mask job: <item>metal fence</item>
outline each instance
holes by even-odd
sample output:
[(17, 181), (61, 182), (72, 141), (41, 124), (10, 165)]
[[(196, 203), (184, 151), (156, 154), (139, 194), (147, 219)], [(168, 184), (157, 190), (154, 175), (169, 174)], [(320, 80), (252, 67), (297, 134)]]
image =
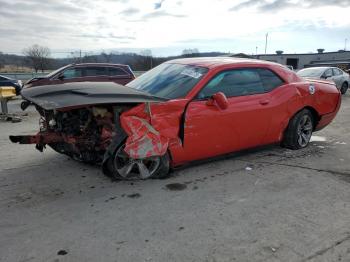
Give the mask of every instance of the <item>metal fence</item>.
[(32, 72), (34, 73), (0, 73), (0, 75), (8, 77), (14, 79), (19, 80), (26, 81), (32, 78), (37, 77), (41, 77), (46, 75), (49, 73), (38, 73)]

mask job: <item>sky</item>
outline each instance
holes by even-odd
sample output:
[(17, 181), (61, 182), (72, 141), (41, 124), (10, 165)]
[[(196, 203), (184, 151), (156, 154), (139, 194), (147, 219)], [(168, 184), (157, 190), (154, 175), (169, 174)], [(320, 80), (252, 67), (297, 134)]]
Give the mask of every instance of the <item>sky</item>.
[(201, 52), (215, 51), (252, 54), (265, 52), (265, 37), (268, 32), (267, 53), (273, 53), (277, 50), (282, 50), (286, 53), (303, 53), (316, 52), (316, 48), (323, 48), (327, 51), (336, 51), (344, 48), (347, 39), (347, 49), (350, 50), (350, 0), (141, 0), (0, 0), (0, 52), (21, 54), (24, 48), (36, 44), (49, 47), (53, 57), (67, 57), (80, 49), (84, 53), (115, 52), (139, 52), (148, 48), (154, 56), (180, 55), (183, 49), (196, 48)]

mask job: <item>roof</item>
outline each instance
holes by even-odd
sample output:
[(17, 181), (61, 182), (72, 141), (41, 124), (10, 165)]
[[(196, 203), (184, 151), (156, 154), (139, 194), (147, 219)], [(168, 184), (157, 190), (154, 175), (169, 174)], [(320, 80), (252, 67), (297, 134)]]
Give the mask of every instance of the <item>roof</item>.
[(116, 66), (124, 67), (128, 66), (124, 64), (106, 63), (73, 63), (75, 64), (71, 64), (69, 65), (82, 66)]
[(299, 55), (297, 56), (304, 55), (308, 55), (308, 56), (312, 55), (317, 56), (321, 55), (334, 54), (349, 54), (350, 52), (350, 51), (335, 51), (333, 52), (314, 53), (290, 53), (274, 54), (276, 53), (268, 54), (260, 54), (256, 55), (259, 57), (270, 56), (290, 56)]
[(202, 57), (200, 58), (188, 58), (178, 59), (167, 61), (167, 63), (175, 63), (187, 65), (191, 65), (210, 68), (213, 68), (224, 65), (243, 64), (254, 64), (267, 65), (265, 64), (272, 65), (277, 65), (281, 66), (282, 65), (271, 62), (261, 60), (251, 59), (242, 58), (224, 57)]

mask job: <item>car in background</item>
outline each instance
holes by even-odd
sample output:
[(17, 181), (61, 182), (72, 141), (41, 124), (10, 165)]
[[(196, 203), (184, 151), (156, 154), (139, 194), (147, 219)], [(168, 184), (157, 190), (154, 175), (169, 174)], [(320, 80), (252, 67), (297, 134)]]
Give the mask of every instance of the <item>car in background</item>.
[(305, 78), (324, 79), (334, 81), (337, 87), (340, 91), (344, 95), (349, 88), (350, 80), (349, 74), (336, 67), (313, 67), (311, 68), (306, 68), (299, 71), (297, 73), (298, 76)]
[(99, 63), (82, 63), (78, 64), (70, 64), (58, 69), (43, 77), (36, 77), (31, 79), (25, 84), (24, 88), (28, 88), (37, 86), (48, 85), (54, 85), (75, 82), (83, 82), (87, 81), (92, 82), (114, 82), (119, 84), (124, 85), (128, 83), (135, 78), (135, 77), (131, 69), (128, 65), (119, 64)]
[(16, 91), (16, 95), (19, 95), (23, 86), (22, 81), (20, 80), (12, 79), (8, 77), (0, 75), (0, 87), (1, 87), (7, 86), (14, 87)]

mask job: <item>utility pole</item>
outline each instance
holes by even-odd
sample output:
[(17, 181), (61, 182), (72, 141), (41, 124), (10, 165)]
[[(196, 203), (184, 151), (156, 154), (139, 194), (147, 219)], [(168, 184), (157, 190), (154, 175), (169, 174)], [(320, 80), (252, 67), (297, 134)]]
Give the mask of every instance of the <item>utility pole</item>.
[(267, 54), (267, 50), (268, 38), (268, 33), (266, 33), (266, 37), (265, 46), (265, 56)]
[(346, 37), (345, 42), (344, 51), (346, 51), (347, 47), (347, 41), (348, 39)]
[(81, 48), (79, 51), (80, 63), (82, 62), (82, 55)]

